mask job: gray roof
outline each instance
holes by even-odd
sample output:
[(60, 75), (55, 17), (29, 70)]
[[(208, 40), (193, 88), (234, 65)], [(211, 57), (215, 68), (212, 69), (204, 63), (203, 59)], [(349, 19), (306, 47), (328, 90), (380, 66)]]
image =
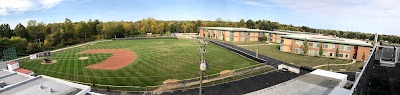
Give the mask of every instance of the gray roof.
[(243, 28), (227, 27), (198, 27), (201, 29), (217, 30), (229, 31), (233, 31), (248, 32), (264, 32), (268, 33), (281, 34), (287, 35), (288, 34), (294, 34), (289, 32), (275, 31), (262, 30), (256, 29)]
[[(28, 95), (32, 94), (43, 95), (67, 95), (84, 94), (90, 91), (90, 86), (87, 86), (79, 84), (69, 82), (59, 79), (46, 76), (42, 75), (34, 77), (20, 73), (12, 72), (13, 71), (2, 70), (4, 71), (0, 71), (0, 81), (4, 81), (7, 85), (5, 87), (1, 88), (0, 89), (0, 95)], [(52, 93), (48, 92), (50, 87), (54, 92)], [(40, 85), (44, 86), (42, 87), (44, 88), (40, 89)]]
[(199, 27), (200, 29), (204, 29), (217, 30), (232, 31), (238, 31), (253, 32), (265, 32), (265, 30), (253, 29), (246, 28), (242, 28), (228, 27)]
[(283, 35), (280, 37), (284, 38), (288, 38), (302, 40), (308, 39), (306, 40), (311, 41), (319, 42), (332, 43), (341, 44), (350, 45), (354, 45), (363, 46), (372, 47), (372, 45), (373, 44), (369, 43), (359, 40), (350, 39), (342, 38), (338, 38), (330, 36), (315, 35), (303, 34), (296, 34), (292, 35)]

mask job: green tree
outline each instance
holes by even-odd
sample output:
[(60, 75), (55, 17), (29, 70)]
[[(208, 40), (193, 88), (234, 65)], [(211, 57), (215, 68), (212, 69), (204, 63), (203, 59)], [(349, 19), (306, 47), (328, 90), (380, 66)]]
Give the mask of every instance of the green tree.
[(245, 19), (241, 19), (239, 23), (238, 22), (239, 27), (244, 27), (245, 23), (246, 24), (244, 20)]
[(322, 56), (323, 54), (323, 50), (324, 52), (322, 45), (323, 47), (322, 42), (319, 47), (319, 56)]
[(339, 55), (339, 48), (336, 48), (335, 57), (337, 57), (338, 59)]
[(259, 38), (258, 36), (258, 41), (263, 42), (267, 41), (268, 38), (265, 36), (260, 36)]
[(2, 35), (6, 37), (10, 38), (15, 35), (10, 28), (11, 27), (7, 24), (1, 24), (0, 27), (0, 37)]
[(251, 29), (254, 29), (255, 27), (255, 22), (252, 20), (250, 19), (246, 21), (246, 26)]
[(23, 38), (29, 38), (29, 34), (24, 26), (20, 23), (19, 24), (18, 23), (14, 29), (14, 33), (17, 34), (15, 35)]
[(303, 43), (303, 54), (305, 55), (309, 55), (307, 54), (309, 46), (308, 45), (308, 41), (305, 37), (305, 39)]
[(362, 60), (365, 61), (365, 53), (363, 51)]

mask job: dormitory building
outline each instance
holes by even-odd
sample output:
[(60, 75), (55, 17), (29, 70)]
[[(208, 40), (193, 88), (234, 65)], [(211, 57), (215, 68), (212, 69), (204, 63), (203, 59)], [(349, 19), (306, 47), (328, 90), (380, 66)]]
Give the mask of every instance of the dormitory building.
[[(367, 57), (373, 45), (364, 41), (351, 39), (340, 38), (333, 36), (324, 36), (320, 34), (315, 34), (307, 32), (302, 32), (282, 30), (273, 30), (273, 31), (254, 29), (243, 28), (221, 27), (199, 27), (199, 36), (205, 38), (221, 40), (225, 41), (238, 42), (254, 41), (258, 41), (258, 37), (263, 36), (267, 36), (269, 42), (280, 43), (280, 51), (298, 54), (303, 54), (304, 52), (302, 48), (305, 40), (307, 39), (309, 47), (308, 51), (303, 55), (315, 56), (319, 56), (319, 52), (320, 48), (318, 47), (322, 46), (323, 52), (322, 56), (327, 57), (343, 59), (349, 59), (347, 60), (355, 59), (359, 61), (364, 61), (369, 58), (361, 58), (363, 57)], [(340, 50), (337, 58), (336, 56), (336, 50)]]

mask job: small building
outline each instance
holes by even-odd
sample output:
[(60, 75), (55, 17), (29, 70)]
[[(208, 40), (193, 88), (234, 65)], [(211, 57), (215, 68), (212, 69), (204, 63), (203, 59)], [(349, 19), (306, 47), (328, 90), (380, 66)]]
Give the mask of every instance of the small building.
[(153, 36), (152, 33), (147, 33), (146, 37), (147, 36), (148, 37), (152, 37)]
[(9, 71), (12, 71), (24, 74), (30, 75), (34, 75), (34, 72), (30, 70), (24, 69), (19, 67), (19, 63), (17, 61), (11, 60), (13, 61), (8, 61), (7, 63), (7, 67)]
[[(308, 55), (311, 56), (319, 56), (320, 46), (322, 46), (323, 53), (322, 56), (326, 57), (344, 59), (355, 59), (359, 61), (363, 61), (367, 60), (368, 56), (370, 53), (370, 51), (373, 46), (371, 43), (367, 43), (363, 41), (359, 40), (340, 38), (339, 38), (332, 36), (326, 36), (314, 34), (315, 35), (305, 34), (294, 34), (292, 35), (283, 35), (281, 36), (282, 42), (281, 41), (280, 51), (292, 53)], [(308, 42), (308, 51), (304, 54), (303, 49), (304, 41), (307, 40)], [(336, 52), (338, 50), (338, 55), (336, 58)]]

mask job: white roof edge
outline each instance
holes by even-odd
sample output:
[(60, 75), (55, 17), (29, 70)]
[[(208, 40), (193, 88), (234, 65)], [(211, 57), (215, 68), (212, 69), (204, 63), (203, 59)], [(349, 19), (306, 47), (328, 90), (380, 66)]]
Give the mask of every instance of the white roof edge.
[(331, 78), (337, 79), (341, 80), (345, 78), (346, 80), (347, 78), (347, 76), (348, 75), (339, 73), (327, 71), (325, 70), (317, 69), (312, 72), (309, 73), (311, 74), (318, 75)]

